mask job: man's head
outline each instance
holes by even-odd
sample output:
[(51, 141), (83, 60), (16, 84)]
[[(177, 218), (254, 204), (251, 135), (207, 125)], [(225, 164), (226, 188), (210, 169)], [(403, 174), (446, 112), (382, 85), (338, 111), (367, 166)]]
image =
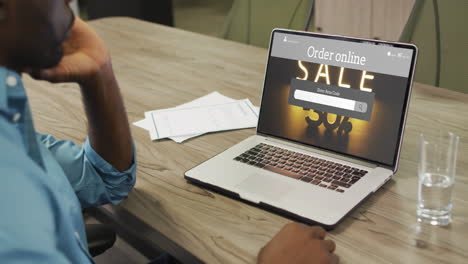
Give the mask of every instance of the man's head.
[(8, 67), (14, 70), (21, 71), (25, 69), (42, 69), (52, 67), (59, 63), (63, 55), (62, 43), (66, 38), (75, 18), (68, 4), (72, 0), (0, 0), (0, 35), (2, 36), (0, 42), (0, 65)]

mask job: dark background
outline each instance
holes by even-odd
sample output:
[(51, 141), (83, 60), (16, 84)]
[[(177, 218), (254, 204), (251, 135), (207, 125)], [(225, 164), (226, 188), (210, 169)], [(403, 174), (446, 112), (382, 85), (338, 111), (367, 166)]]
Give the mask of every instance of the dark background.
[(174, 26), (173, 5), (172, 0), (87, 0), (85, 1), (81, 0), (80, 4), (87, 10), (89, 20), (90, 19), (96, 19), (106, 17), (121, 16), (132, 17), (170, 26)]
[[(374, 108), (369, 122), (350, 118), (353, 128), (349, 133), (339, 133), (335, 130), (326, 129), (323, 124), (318, 127), (309, 126), (306, 120), (306, 116), (313, 120), (318, 120), (318, 115), (311, 110), (306, 110), (302, 108), (288, 104), (288, 100), (291, 78), (304, 78), (304, 72), (299, 68), (298, 61), (274, 57), (271, 57), (268, 66), (258, 129), (262, 133), (296, 141), (342, 153), (347, 153), (355, 156), (393, 166), (395, 153), (397, 146), (400, 126), (407, 86), (408, 78), (368, 72), (368, 74), (374, 75), (374, 80), (366, 80), (365, 87), (372, 88), (375, 95)], [(343, 77), (343, 83), (350, 84), (352, 89), (359, 89), (362, 74), (361, 70), (345, 69)], [(329, 66), (330, 85), (338, 86), (340, 67)], [(314, 81), (320, 64), (301, 62), (309, 71), (308, 81)], [(336, 119), (336, 114), (328, 114), (328, 122), (333, 123)], [(326, 78), (320, 78), (319, 82), (326, 83)]]

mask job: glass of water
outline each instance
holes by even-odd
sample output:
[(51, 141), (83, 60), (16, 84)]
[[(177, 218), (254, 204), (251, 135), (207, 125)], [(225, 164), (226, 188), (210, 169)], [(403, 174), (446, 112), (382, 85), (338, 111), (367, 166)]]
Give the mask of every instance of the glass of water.
[(418, 205), (417, 210), (418, 222), (443, 226), (447, 225), (451, 222), (452, 200), (452, 192), (455, 180), (457, 156), (458, 152), (459, 137), (450, 132), (434, 135), (424, 134), (420, 134), (419, 165), (418, 171), (419, 177)]

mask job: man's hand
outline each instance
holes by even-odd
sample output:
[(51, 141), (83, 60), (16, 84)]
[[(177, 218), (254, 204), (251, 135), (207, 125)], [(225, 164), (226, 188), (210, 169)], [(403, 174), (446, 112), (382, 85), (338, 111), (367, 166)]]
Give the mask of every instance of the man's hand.
[(108, 51), (105, 45), (92, 28), (78, 17), (76, 17), (74, 24), (70, 32), (68, 37), (63, 44), (64, 56), (58, 65), (53, 68), (41, 70), (32, 73), (33, 77), (43, 80), (55, 83), (70, 82), (75, 82), (84, 85), (94, 82), (99, 81), (98, 78), (108, 78), (112, 76), (101, 76), (112, 74), (110, 58)]
[(324, 240), (326, 233), (321, 227), (310, 227), (302, 224), (294, 223), (290, 223), (283, 228), (260, 252), (258, 256), (258, 264), (282, 264), (286, 263), (303, 264), (303, 263), (312, 264), (318, 263), (323, 264), (334, 264), (338, 263), (338, 257), (333, 253), (335, 250), (335, 243), (330, 240)]

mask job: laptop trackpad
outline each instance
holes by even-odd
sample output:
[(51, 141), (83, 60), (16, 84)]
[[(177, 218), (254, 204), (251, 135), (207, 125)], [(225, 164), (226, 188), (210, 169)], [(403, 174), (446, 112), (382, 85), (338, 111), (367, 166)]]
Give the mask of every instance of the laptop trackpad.
[(260, 173), (252, 174), (236, 186), (235, 190), (236, 189), (241, 197), (243, 198), (257, 203), (261, 201), (263, 202), (276, 201), (280, 200), (284, 196), (292, 190), (292, 186), (288, 186), (287, 182), (283, 182), (272, 176)]

